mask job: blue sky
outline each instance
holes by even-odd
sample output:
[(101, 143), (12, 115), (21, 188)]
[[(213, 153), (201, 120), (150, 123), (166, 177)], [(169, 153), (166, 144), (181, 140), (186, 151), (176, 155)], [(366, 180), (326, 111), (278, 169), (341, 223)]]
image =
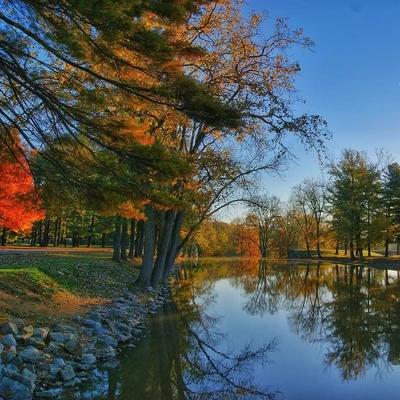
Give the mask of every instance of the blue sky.
[[(329, 151), (338, 158), (343, 148), (349, 148), (367, 151), (370, 158), (374, 160), (375, 148), (383, 148), (389, 152), (396, 161), (400, 161), (400, 0), (272, 0), (268, 1), (254, 0), (247, 0), (248, 8), (257, 11), (268, 9), (269, 17), (264, 28), (267, 33), (276, 17), (287, 17), (289, 25), (294, 28), (303, 28), (305, 34), (315, 42), (313, 52), (295, 49), (291, 52), (293, 59), (299, 62), (302, 67), (296, 86), (306, 103), (306, 109), (313, 114), (319, 114), (326, 119), (333, 137), (327, 144)], [(267, 177), (263, 180), (267, 191), (287, 200), (291, 187), (299, 183), (305, 178), (317, 177), (321, 174), (316, 153), (306, 154), (300, 146), (296, 146), (297, 164), (292, 164), (283, 179), (276, 177)]]

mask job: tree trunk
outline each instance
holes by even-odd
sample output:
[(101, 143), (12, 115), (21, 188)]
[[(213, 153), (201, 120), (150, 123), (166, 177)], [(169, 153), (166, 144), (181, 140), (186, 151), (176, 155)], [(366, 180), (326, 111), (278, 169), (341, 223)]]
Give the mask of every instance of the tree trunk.
[(103, 248), (105, 248), (105, 243), (106, 235), (104, 232), (102, 233), (101, 246)]
[(87, 248), (90, 248), (92, 244), (93, 236), (93, 231), (94, 227), (95, 217), (96, 216), (92, 215), (90, 224), (89, 229), (87, 241)]
[(316, 232), (317, 250), (317, 254), (319, 259), (322, 259), (322, 257), (320, 249), (320, 231), (319, 222), (317, 222), (316, 225)]
[(349, 254), (348, 253), (348, 243), (346, 239), (344, 244), (345, 246), (344, 256), (345, 255)]
[(337, 240), (336, 245), (336, 249), (334, 254), (337, 255), (339, 255), (339, 243)]
[(129, 249), (128, 258), (131, 258), (131, 260), (134, 256), (135, 235), (135, 230), (136, 220), (133, 218), (131, 218), (130, 230), (129, 245)]
[(121, 242), (121, 216), (117, 215), (115, 221), (114, 243), (113, 246), (113, 255), (112, 259), (117, 262), (120, 262)]
[(30, 247), (34, 247), (36, 244), (36, 235), (37, 227), (37, 223), (34, 223), (32, 227), (31, 238), (31, 240)]
[(67, 247), (67, 243), (68, 231), (68, 221), (67, 219), (65, 226), (65, 240), (64, 244), (66, 248)]
[(59, 222), (58, 224), (59, 226), (57, 238), (57, 242), (56, 243), (58, 247), (62, 241), (64, 232), (63, 229), (62, 218), (61, 216), (57, 218)]
[(151, 284), (154, 288), (158, 286), (161, 280), (164, 275), (165, 265), (168, 250), (172, 232), (175, 220), (175, 210), (169, 210), (166, 212), (162, 211), (160, 214), (162, 221), (159, 226), (161, 227), (158, 244), (158, 249), (157, 256), (152, 274), (151, 280)]
[(128, 235), (127, 220), (126, 218), (122, 218), (122, 225), (121, 244), (121, 259), (125, 261), (127, 260), (127, 247)]
[(41, 246), (44, 247), (48, 247), (49, 243), (49, 239), (50, 229), (51, 220), (50, 219), (46, 219), (44, 225), (43, 237)]
[(368, 242), (368, 250), (367, 248), (368, 252), (368, 257), (371, 257), (371, 244), (372, 243)]
[(389, 255), (389, 241), (388, 237), (385, 241), (385, 257), (388, 257)]
[(1, 246), (5, 246), (6, 244), (6, 235), (7, 229), (4, 227), (3, 227), (1, 239)]
[(311, 258), (310, 245), (308, 239), (306, 239), (306, 244), (307, 254), (308, 258)]
[(60, 228), (59, 223), (59, 218), (57, 217), (55, 218), (54, 229), (54, 233), (53, 246), (57, 246), (57, 241), (58, 233)]
[(185, 214), (185, 210), (179, 210), (176, 215), (171, 235), (171, 238), (165, 264), (164, 274), (162, 278), (165, 285), (168, 281), (168, 278), (173, 265), (176, 258), (179, 253), (181, 247), (179, 243), (180, 239), (180, 232)]
[(143, 258), (142, 265), (139, 276), (135, 283), (138, 287), (146, 287), (150, 285), (151, 277), (153, 269), (155, 249), (155, 212), (154, 207), (150, 204), (145, 204), (145, 212), (146, 220), (144, 224), (144, 253)]
[(136, 235), (135, 246), (134, 257), (136, 258), (141, 257), (143, 253), (144, 231), (144, 221), (139, 221), (137, 225), (137, 230)]
[(356, 258), (354, 252), (354, 244), (352, 240), (350, 242), (350, 256), (352, 260), (355, 260)]
[(40, 247), (42, 246), (42, 235), (43, 225), (43, 221), (41, 221), (43, 220), (39, 221), (39, 228), (38, 235), (39, 233), (39, 238), (38, 242)]

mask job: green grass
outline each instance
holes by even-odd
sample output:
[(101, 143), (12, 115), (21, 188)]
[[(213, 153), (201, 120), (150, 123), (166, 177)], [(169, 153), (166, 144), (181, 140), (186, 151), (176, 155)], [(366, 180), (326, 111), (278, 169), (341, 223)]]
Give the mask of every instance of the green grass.
[(50, 287), (54, 290), (62, 290), (76, 295), (108, 298), (131, 289), (138, 272), (131, 263), (116, 263), (112, 261), (110, 253), (96, 252), (88, 253), (63, 253), (41, 254), (8, 255), (0, 255), (0, 276), (3, 281), (8, 279), (14, 281), (17, 275), (20, 279), (35, 282), (41, 286)]

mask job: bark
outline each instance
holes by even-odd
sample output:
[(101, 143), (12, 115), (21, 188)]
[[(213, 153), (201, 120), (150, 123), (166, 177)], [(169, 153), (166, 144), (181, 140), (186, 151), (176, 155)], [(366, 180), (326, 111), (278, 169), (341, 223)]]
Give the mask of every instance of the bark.
[(175, 210), (169, 210), (166, 212), (161, 212), (160, 214), (162, 221), (159, 226), (162, 227), (162, 231), (160, 231), (157, 256), (156, 260), (152, 274), (151, 280), (151, 284), (154, 288), (158, 286), (160, 282), (164, 275), (165, 265), (168, 250), (172, 232), (174, 226), (175, 218)]
[(117, 215), (115, 221), (114, 243), (113, 246), (113, 255), (112, 259), (117, 262), (120, 262), (121, 241), (121, 216)]
[(92, 215), (90, 224), (89, 229), (87, 241), (87, 248), (90, 248), (92, 244), (93, 236), (94, 223), (95, 219), (94, 215)]
[(321, 259), (322, 259), (321, 251), (320, 250), (320, 228), (319, 223), (317, 220), (316, 225), (317, 246), (317, 250), (318, 258)]
[(388, 257), (389, 255), (389, 239), (386, 239), (385, 242), (385, 257)]
[(44, 247), (48, 247), (49, 243), (49, 239), (50, 229), (51, 220), (50, 219), (46, 219), (44, 225), (43, 237), (41, 246)]
[(127, 245), (128, 235), (127, 220), (126, 218), (122, 218), (122, 225), (121, 244), (121, 259), (125, 261), (127, 260)]
[(339, 242), (336, 242), (336, 246), (335, 255), (338, 255), (339, 253)]
[(135, 228), (136, 222), (134, 218), (131, 218), (130, 230), (129, 245), (129, 249), (128, 258), (133, 258), (134, 256), (135, 235)]
[(38, 237), (39, 246), (42, 246), (42, 238), (43, 222), (41, 221), (39, 221), (39, 231), (38, 229), (39, 239)]
[(144, 233), (144, 223), (143, 221), (139, 221), (137, 225), (137, 230), (135, 244), (135, 248), (134, 257), (136, 258), (141, 257), (143, 253)]
[(144, 234), (145, 238), (144, 243), (144, 253), (143, 258), (142, 265), (139, 276), (135, 283), (138, 287), (146, 287), (150, 285), (151, 277), (153, 269), (154, 258), (155, 250), (155, 212), (154, 207), (150, 204), (146, 204), (145, 208), (145, 212), (146, 220), (144, 224)]
[(58, 247), (62, 242), (63, 236), (63, 231), (62, 220), (61, 216), (57, 218), (59, 222), (58, 224), (59, 226), (57, 238), (57, 242), (56, 243)]
[(3, 227), (1, 239), (1, 245), (4, 246), (6, 245), (6, 235), (7, 229), (4, 227)]
[(167, 255), (165, 263), (165, 268), (164, 273), (162, 278), (164, 283), (168, 282), (169, 275), (173, 265), (176, 258), (179, 253), (181, 247), (179, 242), (180, 240), (180, 232), (185, 212), (184, 210), (179, 210), (176, 215), (171, 235), (171, 238)]
[(350, 241), (350, 256), (352, 260), (355, 260), (356, 258), (354, 252), (354, 245), (353, 241)]
[(37, 228), (36, 230), (37, 224), (36, 222), (32, 227), (31, 240), (31, 242), (30, 247), (34, 247), (36, 244), (36, 238), (37, 232), (36, 234)]
[(54, 233), (53, 246), (57, 246), (57, 241), (58, 233), (60, 228), (59, 223), (59, 219), (60, 218), (56, 217), (54, 225)]
[(105, 247), (106, 233), (103, 232), (102, 234), (101, 245), (102, 248), (106, 248)]

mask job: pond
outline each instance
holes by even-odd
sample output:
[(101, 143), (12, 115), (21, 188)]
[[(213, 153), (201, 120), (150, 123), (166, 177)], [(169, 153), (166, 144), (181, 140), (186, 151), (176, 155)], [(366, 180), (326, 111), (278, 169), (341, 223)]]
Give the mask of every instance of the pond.
[(81, 398), (141, 400), (174, 399), (336, 399), (397, 399), (400, 392), (400, 282), (399, 272), (330, 264), (305, 264), (269, 263), (251, 260), (182, 265), (173, 298), (153, 320), (149, 332), (135, 349), (122, 353), (120, 370), (98, 371), (102, 382), (81, 392)]

